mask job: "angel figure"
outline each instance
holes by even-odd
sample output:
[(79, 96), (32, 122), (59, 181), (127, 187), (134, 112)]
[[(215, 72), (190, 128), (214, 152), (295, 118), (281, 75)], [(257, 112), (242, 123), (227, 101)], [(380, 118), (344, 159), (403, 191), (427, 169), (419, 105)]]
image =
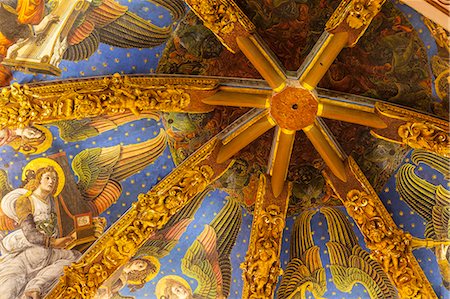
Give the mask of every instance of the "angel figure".
[(119, 292), (127, 285), (132, 292), (142, 288), (145, 284), (153, 279), (159, 273), (160, 267), (160, 260), (171, 252), (178, 242), (182, 234), (186, 231), (187, 227), (191, 222), (203, 199), (212, 190), (207, 188), (196, 196), (184, 207), (170, 219), (163, 229), (154, 233), (137, 252), (135, 256), (124, 266), (120, 269), (102, 285), (94, 299), (107, 299), (130, 298), (121, 295)]
[[(438, 244), (438, 246), (432, 245), (429, 247), (435, 247), (435, 252), (443, 281), (443, 286), (450, 291), (450, 277), (449, 273), (450, 265), (450, 256), (449, 247), (438, 243), (450, 241), (450, 191), (441, 185), (434, 185), (419, 177), (415, 172), (416, 166), (408, 163), (401, 166), (397, 174), (396, 187), (402, 199), (419, 215), (427, 222), (425, 230), (425, 237), (429, 240), (434, 240), (430, 244)], [(443, 174), (448, 180), (448, 171), (450, 163), (449, 159), (431, 153), (424, 150), (414, 150), (410, 158), (414, 164), (425, 163)]]
[(229, 198), (227, 203), (212, 221), (209, 225), (205, 225), (203, 232), (196, 239), (186, 252), (182, 260), (181, 267), (184, 274), (197, 280), (198, 285), (193, 293), (189, 284), (181, 277), (174, 275), (164, 277), (157, 283), (155, 291), (157, 299), (177, 298), (181, 299), (209, 299), (226, 298), (229, 296), (231, 283), (231, 269), (232, 271), (230, 256), (232, 248), (235, 243), (241, 223), (241, 209), (239, 204), (236, 200)]
[(290, 259), (281, 280), (280, 286), (277, 292), (277, 298), (283, 299), (286, 298), (306, 298), (306, 291), (311, 291), (315, 298), (321, 298), (324, 294), (326, 290), (326, 283), (325, 270), (322, 264), (320, 256), (320, 248), (314, 244), (310, 223), (315, 211), (313, 210), (306, 210), (299, 216), (295, 222), (291, 240)]
[(366, 289), (371, 298), (387, 298), (391, 299), (399, 298), (396, 289), (382, 267), (375, 259), (371, 258), (370, 254), (359, 246), (357, 238), (343, 212), (336, 208), (328, 207), (323, 207), (320, 211), (325, 215), (328, 225), (328, 229), (330, 236), (330, 240), (326, 245), (328, 249), (331, 264), (330, 268), (334, 283), (338, 289), (344, 292), (350, 292), (356, 283), (361, 283)]
[(5, 299), (24, 297), (35, 299), (39, 298), (48, 292), (53, 284), (63, 273), (63, 267), (69, 265), (80, 257), (80, 253), (74, 250), (63, 249), (74, 239), (74, 235), (64, 236), (58, 235), (54, 197), (60, 193), (64, 186), (65, 179), (62, 168), (54, 161), (48, 158), (42, 158), (32, 161), (25, 167), (24, 172), (26, 176), (25, 186), (14, 190), (6, 194), (1, 201), (2, 212), (15, 221), (19, 228), (0, 239), (1, 260), (0, 265), (0, 298)]
[(5, 128), (0, 130), (0, 146), (7, 145), (11, 146), (14, 150), (20, 152), (24, 154), (29, 154), (33, 155), (42, 153), (49, 149), (52, 143), (53, 138), (52, 134), (46, 127), (39, 125), (34, 125), (29, 127), (13, 129)]

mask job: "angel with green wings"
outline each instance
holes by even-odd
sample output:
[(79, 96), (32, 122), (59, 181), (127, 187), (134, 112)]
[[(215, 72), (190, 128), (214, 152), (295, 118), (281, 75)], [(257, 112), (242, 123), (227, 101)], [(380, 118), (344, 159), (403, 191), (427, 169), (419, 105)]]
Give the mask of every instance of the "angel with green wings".
[(282, 278), (280, 286), (277, 293), (277, 298), (283, 299), (292, 298), (306, 298), (306, 291), (311, 291), (315, 298), (319, 298), (324, 295), (326, 288), (326, 283), (325, 270), (322, 264), (320, 256), (320, 248), (314, 244), (310, 223), (315, 211), (313, 210), (306, 210), (296, 219), (293, 232), (291, 237), (290, 260)]
[(170, 298), (197, 299), (207, 299), (228, 298), (230, 291), (232, 270), (230, 256), (232, 248), (235, 243), (241, 223), (241, 209), (239, 203), (233, 199), (229, 198), (226, 204), (209, 225), (205, 225), (203, 232), (196, 239), (186, 252), (182, 260), (181, 267), (183, 273), (188, 276), (197, 280), (198, 284), (197, 288), (193, 291), (187, 281), (181, 277), (176, 275), (172, 275), (166, 276), (159, 280), (156, 286), (155, 294), (158, 299)]
[(370, 257), (370, 254), (359, 246), (357, 238), (343, 212), (336, 208), (328, 207), (323, 207), (320, 211), (325, 215), (328, 225), (330, 240), (326, 245), (328, 249), (331, 264), (330, 268), (334, 283), (338, 289), (344, 292), (350, 292), (356, 283), (360, 283), (365, 287), (371, 298), (382, 298), (391, 299), (398, 298), (398, 293), (379, 263)]
[(135, 256), (123, 267), (116, 272), (99, 290), (95, 298), (98, 299), (105, 298), (130, 298), (120, 294), (120, 292), (127, 284), (132, 293), (141, 288), (148, 282), (152, 280), (159, 273), (160, 267), (160, 260), (171, 252), (178, 242), (181, 236), (186, 230), (187, 226), (191, 223), (199, 207), (205, 196), (212, 190), (208, 188), (195, 197), (184, 207), (170, 219), (163, 229), (154, 233), (137, 252)]
[[(402, 199), (418, 214), (427, 222), (425, 230), (425, 237), (429, 240), (436, 241), (435, 253), (437, 258), (443, 281), (444, 287), (450, 290), (450, 253), (449, 246), (443, 243), (449, 243), (450, 239), (450, 191), (442, 185), (434, 185), (419, 177), (415, 172), (416, 166), (420, 163), (425, 163), (443, 174), (446, 179), (448, 179), (449, 173), (450, 159), (438, 156), (424, 150), (414, 150), (410, 158), (414, 164), (404, 164), (398, 171), (397, 176), (396, 187)], [(430, 247), (435, 246), (433, 243)]]

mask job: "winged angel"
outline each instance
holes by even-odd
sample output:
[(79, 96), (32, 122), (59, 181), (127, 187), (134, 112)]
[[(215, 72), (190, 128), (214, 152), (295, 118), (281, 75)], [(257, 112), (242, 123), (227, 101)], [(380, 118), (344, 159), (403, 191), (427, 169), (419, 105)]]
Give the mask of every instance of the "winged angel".
[[(370, 258), (370, 254), (359, 246), (357, 238), (344, 214), (337, 208), (325, 207), (320, 210), (326, 217), (330, 236), (330, 240), (326, 245), (328, 249), (330, 260), (330, 268), (334, 283), (338, 289), (344, 292), (350, 292), (355, 283), (362, 283), (367, 290), (371, 298), (399, 298), (394, 287), (378, 262)], [(281, 299), (286, 298), (306, 298), (306, 291), (311, 292), (315, 298), (320, 298), (326, 293), (326, 280), (325, 269), (322, 265), (319, 246), (314, 244), (310, 223), (315, 211), (309, 210), (302, 213), (295, 223), (291, 242), (290, 259), (285, 272), (282, 278), (277, 297)]]
[[(171, 35), (172, 27), (159, 27), (129, 11), (127, 6), (124, 6), (113, 0), (104, 0), (84, 1), (88, 7), (77, 19), (73, 20), (74, 11), (72, 15), (63, 13), (68, 9), (62, 1), (44, 0), (27, 1), (22, 0), (0, 2), (0, 61), (7, 57), (5, 64), (15, 66), (14, 61), (22, 46), (35, 48), (49, 43), (38, 39), (51, 36), (51, 27), (61, 26), (60, 30), (56, 30), (57, 34), (64, 31), (66, 36), (58, 36), (56, 40), (60, 40), (57, 51), (51, 51), (57, 53), (56, 66), (61, 59), (76, 61), (88, 58), (96, 52), (100, 43), (122, 48), (149, 48), (157, 46), (165, 42)], [(184, 14), (185, 8), (183, 1), (179, 0), (151, 0), (155, 4), (163, 7), (171, 13), (175, 22)], [(13, 76), (6, 66), (0, 65), (0, 86), (6, 86)], [(52, 57), (53, 53), (43, 53)], [(20, 61), (16, 64), (20, 67)], [(71, 5), (68, 0), (67, 5)]]
[[(397, 189), (401, 197), (415, 212), (426, 220), (425, 237), (429, 240), (440, 242), (435, 248), (435, 252), (442, 277), (444, 287), (450, 290), (450, 253), (449, 246), (442, 243), (450, 241), (450, 191), (441, 185), (434, 185), (419, 177), (415, 172), (416, 166), (420, 163), (424, 163), (435, 169), (448, 178), (448, 171), (450, 163), (449, 159), (439, 156), (433, 154), (423, 150), (414, 150), (410, 158), (414, 164), (404, 164), (399, 170), (397, 176)], [(424, 246), (428, 247), (426, 241)]]
[[(24, 295), (30, 298), (39, 298), (46, 293), (61, 274), (64, 266), (76, 260), (79, 256), (78, 251), (65, 249), (78, 237), (72, 232), (66, 236), (60, 235), (61, 231), (57, 229), (61, 224), (63, 219), (56, 213), (56, 198), (64, 188), (65, 176), (61, 166), (55, 160), (48, 158), (38, 158), (30, 162), (24, 169), (22, 177), (26, 184), (21, 188), (13, 189), (4, 170), (0, 171), (1, 196), (0, 225), (0, 231), (10, 231), (9, 235), (2, 234), (0, 246), (2, 255), (0, 278), (0, 298), (15, 298)], [(81, 200), (88, 203), (89, 211), (93, 216), (98, 216), (120, 197), (122, 190), (120, 182), (146, 167), (162, 154), (166, 146), (166, 133), (161, 129), (159, 135), (152, 139), (138, 144), (120, 145), (104, 148), (94, 148), (84, 150), (75, 156), (72, 162), (72, 167), (79, 179), (77, 185), (81, 195)], [(46, 257), (49, 253), (48, 248), (52, 250), (50, 256)], [(40, 251), (30, 253), (29, 250)]]

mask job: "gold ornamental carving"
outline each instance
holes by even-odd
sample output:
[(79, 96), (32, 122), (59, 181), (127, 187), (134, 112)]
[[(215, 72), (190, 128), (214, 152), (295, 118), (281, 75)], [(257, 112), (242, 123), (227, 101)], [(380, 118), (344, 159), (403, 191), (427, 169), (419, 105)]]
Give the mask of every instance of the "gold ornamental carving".
[(393, 135), (394, 131), (388, 132), (385, 130), (375, 130), (371, 132), (376, 137), (393, 142), (405, 144), (416, 149), (423, 149), (431, 151), (441, 156), (450, 157), (450, 149), (449, 126), (448, 122), (434, 117), (387, 104), (376, 103), (375, 107), (377, 112), (388, 121), (392, 123), (390, 128), (397, 127), (397, 135)]
[(107, 114), (117, 114), (127, 112), (131, 112), (138, 115), (142, 112), (154, 110), (163, 111), (184, 111), (192, 105), (192, 99), (191, 92), (214, 91), (217, 86), (217, 80), (199, 80), (183, 78), (175, 79), (168, 78), (134, 77), (121, 76), (116, 74), (111, 77), (99, 78), (76, 82), (61, 83), (48, 86), (31, 86), (14, 83), (8, 88), (3, 88), (0, 97), (0, 128), (9, 127), (25, 127), (33, 123), (49, 123), (54, 121), (63, 120), (79, 119)]
[(326, 30), (332, 33), (340, 31), (349, 32), (349, 46), (355, 45), (360, 37), (362, 36), (372, 20), (378, 13), (386, 0), (343, 0), (328, 21), (326, 25)]
[(208, 164), (214, 151), (217, 147), (217, 139), (213, 138), (146, 194), (139, 194), (137, 202), (133, 203), (131, 209), (122, 217), (85, 253), (80, 261), (65, 269), (64, 275), (54, 289), (48, 294), (46, 298), (91, 298), (95, 295), (97, 290), (108, 277), (112, 275), (115, 270), (127, 262), (136, 252), (141, 245), (158, 229), (168, 222), (171, 216), (183, 207), (196, 195), (201, 192), (227, 170), (231, 163), (225, 164), (219, 167), (214, 167)]
[(401, 298), (437, 298), (431, 286), (412, 253), (412, 236), (397, 228), (394, 222), (354, 160), (350, 157), (348, 160), (350, 169), (359, 182), (362, 188), (348, 190), (345, 194), (341, 194), (341, 199), (348, 213), (355, 221), (364, 236), (367, 246), (371, 251), (371, 256), (375, 258), (382, 266), (384, 270), (395, 284), (399, 292)]
[(248, 298), (271, 298), (273, 295), (278, 276), (282, 274), (282, 269), (280, 268), (279, 255), (279, 243), (283, 230), (285, 222), (279, 207), (275, 205), (270, 205), (259, 215), (255, 227), (258, 232), (256, 243), (250, 244), (251, 248), (246, 257), (245, 261), (241, 266), (244, 271), (244, 275), (251, 285)]
[(443, 132), (436, 128), (432, 125), (426, 123), (420, 122), (413, 123), (408, 121), (406, 124), (402, 125), (398, 128), (398, 133), (403, 143), (408, 145), (413, 148), (422, 149), (428, 150), (436, 153), (442, 156), (450, 157), (450, 142), (448, 134)]
[(204, 26), (211, 30), (228, 50), (234, 53), (239, 50), (236, 44), (235, 37), (244, 33), (247, 34), (252, 32), (255, 30), (255, 26), (241, 10), (233, 0), (212, 0), (208, 1), (204, 0), (187, 0), (186, 3), (190, 6), (192, 10), (203, 22)]
[(241, 265), (243, 272), (244, 285), (242, 298), (273, 298), (278, 278), (282, 273), (279, 260), (281, 245), (282, 235), (285, 224), (285, 219), (287, 208), (287, 202), (290, 196), (291, 184), (286, 185), (281, 195), (277, 197), (273, 197), (272, 191), (267, 183), (267, 176), (261, 175), (260, 180), (256, 194), (256, 201), (249, 247), (244, 261)]

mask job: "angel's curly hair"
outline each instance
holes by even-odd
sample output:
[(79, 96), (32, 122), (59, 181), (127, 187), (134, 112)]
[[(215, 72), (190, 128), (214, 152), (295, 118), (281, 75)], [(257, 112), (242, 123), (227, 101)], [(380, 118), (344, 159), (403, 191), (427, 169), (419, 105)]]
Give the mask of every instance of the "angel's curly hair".
[(56, 179), (52, 193), (53, 196), (56, 191), (59, 181), (58, 175), (56, 171), (53, 166), (47, 166), (45, 167), (40, 168), (36, 171), (32, 170), (27, 170), (25, 174), (25, 179), (22, 184), (23, 188), (28, 189), (26, 190), (34, 191), (39, 187), (42, 177), (45, 173), (53, 173), (56, 175)]

